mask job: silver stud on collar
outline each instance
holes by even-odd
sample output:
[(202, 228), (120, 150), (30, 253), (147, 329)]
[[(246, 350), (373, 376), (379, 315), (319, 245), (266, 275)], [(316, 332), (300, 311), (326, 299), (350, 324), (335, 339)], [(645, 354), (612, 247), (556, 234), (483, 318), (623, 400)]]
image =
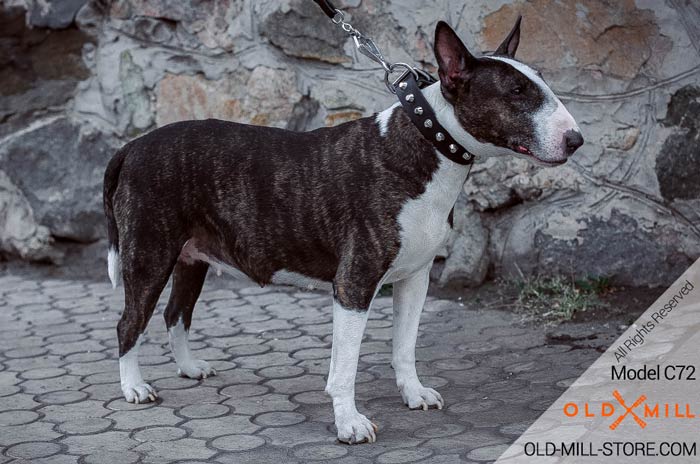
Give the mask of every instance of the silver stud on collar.
[(423, 108), (419, 106), (414, 109), (414, 113), (418, 115), (422, 115), (423, 113)]
[(457, 150), (458, 149), (456, 145), (454, 144), (450, 144), (449, 147), (450, 152), (454, 154)]
[(414, 95), (412, 94), (408, 94), (407, 96), (406, 94), (405, 100), (409, 102), (413, 102), (414, 100)]
[(439, 132), (437, 132), (435, 136), (437, 141), (443, 141), (445, 138), (443, 133)]
[(471, 155), (467, 152), (465, 152), (462, 156), (463, 159), (467, 161), (469, 161), (471, 159)]
[(407, 88), (407, 84), (406, 82), (402, 82), (399, 84), (399, 88), (402, 90), (405, 90)]
[(424, 122), (424, 126), (427, 128), (432, 128), (433, 125), (432, 120), (428, 119), (427, 118)]

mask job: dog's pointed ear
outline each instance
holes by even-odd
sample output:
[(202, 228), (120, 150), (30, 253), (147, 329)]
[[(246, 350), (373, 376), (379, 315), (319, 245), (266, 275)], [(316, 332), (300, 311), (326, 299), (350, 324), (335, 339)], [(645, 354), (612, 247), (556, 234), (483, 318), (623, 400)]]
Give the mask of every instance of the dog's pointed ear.
[(522, 17), (523, 16), (519, 15), (512, 30), (505, 39), (499, 46), (494, 53), (494, 55), (499, 55), (506, 56), (510, 58), (514, 58), (516, 52), (519, 44), (520, 38), (520, 28)]
[(459, 82), (469, 77), (469, 72), (477, 60), (469, 51), (454, 31), (447, 23), (441, 21), (436, 25), (435, 35), (434, 50), (438, 65), (438, 71), (442, 89), (448, 100), (455, 95)]

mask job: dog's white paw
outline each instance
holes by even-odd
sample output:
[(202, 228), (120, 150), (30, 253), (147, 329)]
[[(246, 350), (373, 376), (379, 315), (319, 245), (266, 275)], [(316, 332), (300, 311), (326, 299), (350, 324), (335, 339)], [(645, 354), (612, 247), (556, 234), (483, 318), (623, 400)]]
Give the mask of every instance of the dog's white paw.
[(420, 408), (426, 410), (430, 407), (435, 407), (438, 409), (442, 409), (444, 405), (444, 401), (441, 395), (435, 389), (423, 387), (420, 383), (404, 385), (400, 390), (404, 403), (411, 409), (416, 409)]
[(372, 443), (376, 442), (376, 434), (378, 427), (363, 415), (355, 411), (336, 418), (335, 422), (338, 432), (338, 440), (345, 443), (352, 444), (357, 444), (365, 442)]
[(121, 384), (122, 391), (127, 402), (138, 404), (151, 402), (156, 400), (158, 396), (154, 388), (144, 382), (129, 384)]
[(179, 376), (195, 379), (204, 379), (210, 376), (214, 376), (218, 373), (210, 366), (208, 362), (201, 360), (192, 360), (192, 361), (179, 365), (178, 372)]

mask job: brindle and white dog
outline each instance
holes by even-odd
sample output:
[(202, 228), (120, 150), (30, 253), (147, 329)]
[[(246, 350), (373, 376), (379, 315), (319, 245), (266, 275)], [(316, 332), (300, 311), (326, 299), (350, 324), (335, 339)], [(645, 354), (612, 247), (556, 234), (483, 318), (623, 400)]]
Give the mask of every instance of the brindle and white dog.
[[(192, 358), (187, 339), (194, 307), (210, 265), (262, 285), (273, 283), (313, 284), (333, 290), (333, 340), (327, 391), (332, 398), (339, 441), (354, 443), (376, 440), (376, 427), (355, 408), (354, 387), (360, 345), (372, 301), (382, 284), (393, 283), (393, 365), (400, 394), (409, 408), (443, 407), (443, 399), (437, 391), (423, 386), (416, 373), (414, 354), (419, 321), (428, 286), (430, 265), (452, 228), (452, 209), (466, 179), (469, 166), (456, 164), (435, 151), (397, 104), (372, 117), (303, 133), (216, 120), (178, 122), (158, 129), (127, 144), (109, 161), (104, 180), (104, 204), (109, 236), (109, 274), (114, 286), (122, 275), (126, 302), (118, 328), (121, 386), (127, 402), (154, 401), (157, 392), (143, 379), (138, 362), (139, 343), (158, 299), (171, 275), (174, 281), (165, 314), (172, 350), (181, 375), (199, 379), (215, 373), (207, 362)], [(517, 156), (548, 167), (562, 164), (584, 142), (576, 123), (537, 71), (514, 59), (520, 36), (519, 22), (493, 55), (474, 57), (446, 22), (437, 24), (434, 48), (441, 80), (423, 90), (439, 121), (458, 142), (481, 159), (491, 156)]]

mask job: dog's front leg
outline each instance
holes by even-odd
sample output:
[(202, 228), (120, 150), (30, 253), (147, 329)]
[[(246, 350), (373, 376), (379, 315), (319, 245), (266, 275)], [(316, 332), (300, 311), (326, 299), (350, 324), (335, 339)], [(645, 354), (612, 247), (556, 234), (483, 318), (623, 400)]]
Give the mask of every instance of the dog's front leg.
[(355, 403), (355, 380), (361, 343), (368, 316), (369, 307), (361, 310), (346, 308), (334, 298), (333, 307), (333, 338), (329, 377), (325, 391), (332, 397), (335, 420), (339, 440), (347, 443), (376, 442), (376, 426), (363, 415), (357, 411)]
[(444, 403), (440, 394), (433, 389), (424, 387), (418, 378), (415, 366), (415, 349), (420, 317), (428, 290), (430, 265), (406, 279), (396, 282), (393, 287), (393, 346), (392, 365), (395, 371), (397, 385), (402, 396), (404, 403), (411, 408), (422, 408), (426, 410), (432, 405), (442, 410)]

